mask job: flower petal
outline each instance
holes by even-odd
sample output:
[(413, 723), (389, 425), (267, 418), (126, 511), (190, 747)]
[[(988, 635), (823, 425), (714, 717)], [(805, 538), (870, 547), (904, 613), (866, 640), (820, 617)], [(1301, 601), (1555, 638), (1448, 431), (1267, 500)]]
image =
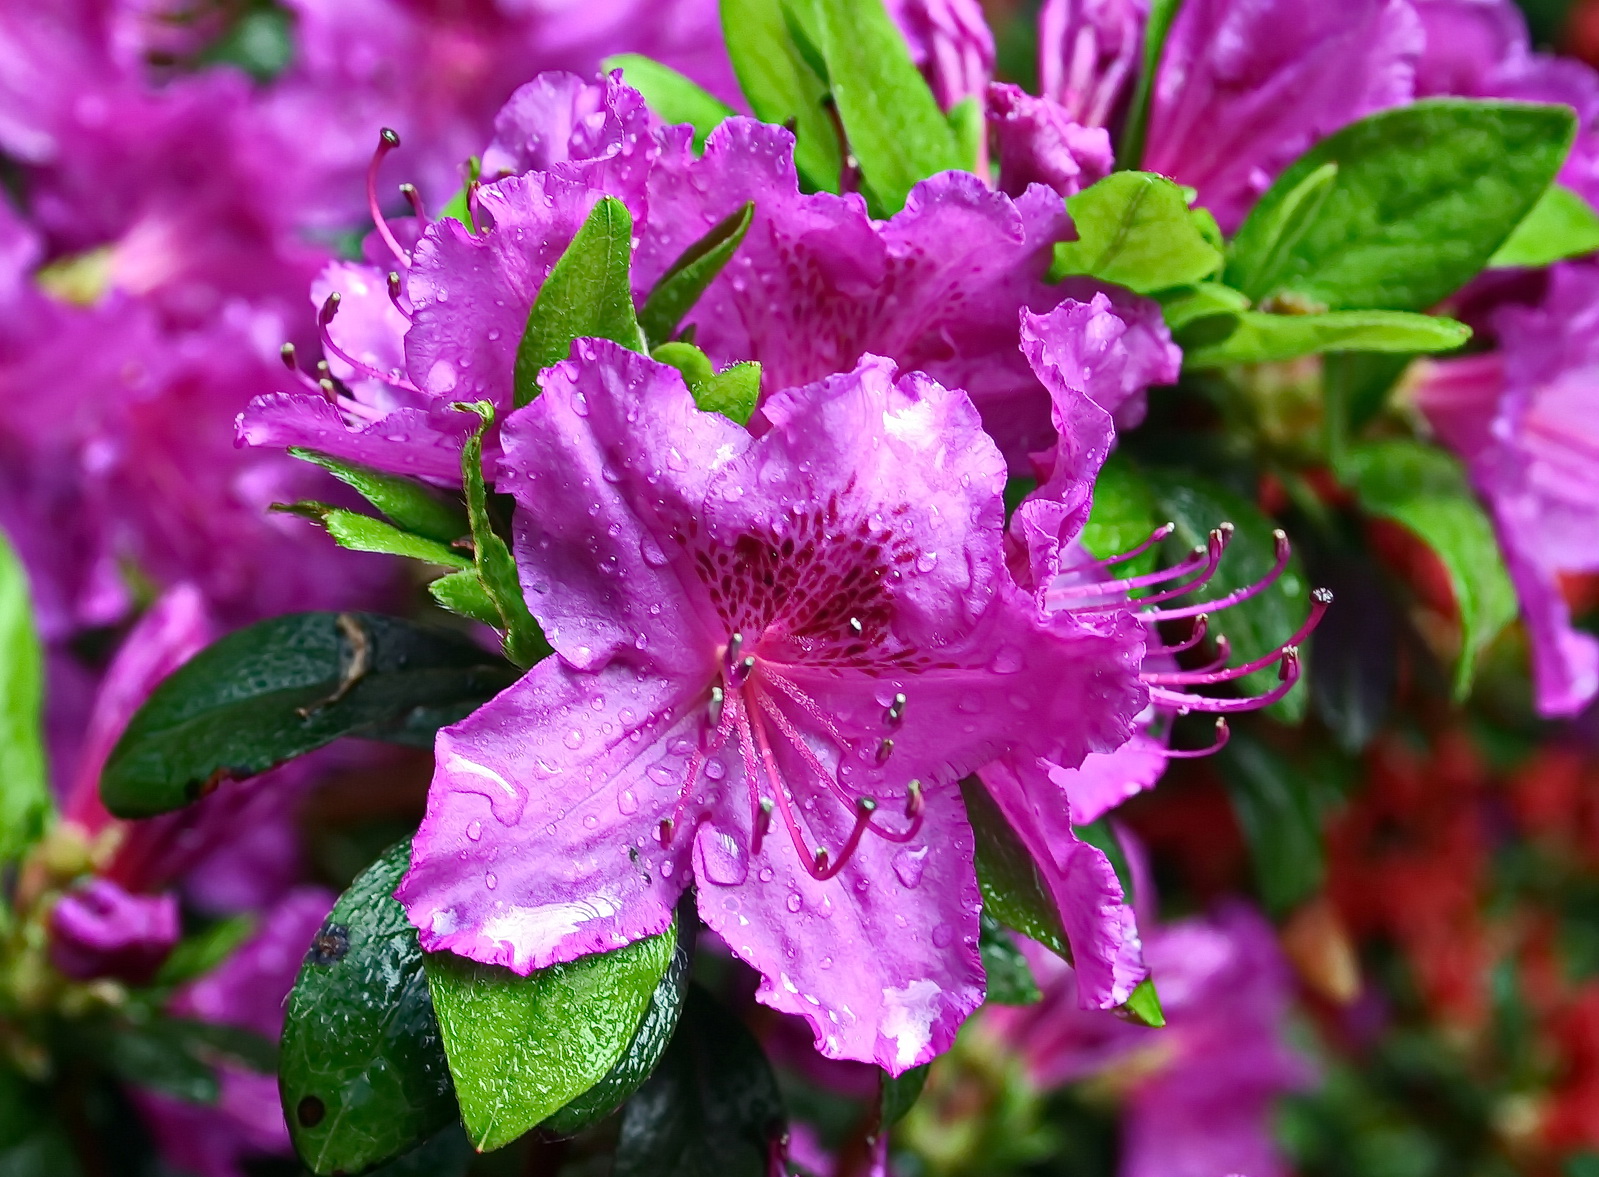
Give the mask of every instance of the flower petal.
[(352, 428), (328, 400), (305, 394), (272, 393), (254, 398), (236, 422), (240, 444), (271, 448), (304, 447), (384, 471), (459, 486), (461, 449), (470, 430), (469, 420), (460, 413), (439, 417), (419, 409), (403, 408), (389, 413), (380, 420)]

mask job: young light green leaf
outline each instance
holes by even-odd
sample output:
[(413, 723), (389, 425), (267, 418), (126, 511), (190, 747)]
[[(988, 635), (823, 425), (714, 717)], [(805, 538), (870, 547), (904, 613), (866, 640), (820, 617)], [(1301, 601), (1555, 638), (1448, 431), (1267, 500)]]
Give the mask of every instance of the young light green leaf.
[(457, 409), (476, 413), (481, 421), (463, 447), (462, 469), (473, 542), (475, 567), (481, 584), (494, 604), (504, 636), (503, 643), (506, 656), (517, 665), (526, 668), (550, 653), (551, 649), (537, 621), (533, 618), (523, 595), (515, 562), (506, 543), (494, 529), (488, 510), (486, 486), (482, 471), (483, 438), (494, 417), (494, 407), (486, 401), (458, 405)]
[(473, 567), (472, 557), (443, 543), (401, 530), (377, 518), (320, 502), (304, 501), (292, 504), (274, 504), (273, 510), (300, 515), (323, 525), (338, 545), (351, 550), (394, 555), (458, 569)]
[(761, 365), (754, 360), (735, 363), (717, 374), (707, 355), (691, 344), (672, 342), (656, 347), (651, 357), (678, 369), (702, 411), (718, 412), (741, 425), (747, 425), (754, 411), (759, 395)]
[(962, 781), (961, 790), (976, 842), (976, 868), (985, 911), (1004, 926), (1023, 933), (1069, 960), (1070, 955), (1058, 910), (1038, 872), (1033, 859), (981, 782), (973, 776)]
[(791, 127), (796, 136), (795, 167), (809, 190), (839, 192), (844, 158), (833, 118), (826, 104), (828, 86), (807, 62), (791, 36), (781, 3), (770, 0), (719, 0), (724, 43), (744, 95), (756, 117), (767, 123)]
[(573, 340), (580, 337), (606, 338), (637, 351), (645, 350), (634, 308), (630, 281), (633, 223), (626, 205), (609, 195), (599, 200), (542, 285), (528, 315), (527, 323), (517, 351), (514, 369), (515, 405), (524, 406), (538, 395), (538, 378), (543, 369), (568, 357)]
[(850, 148), (861, 172), (863, 189), (875, 217), (888, 217), (902, 208), (912, 187), (924, 178), (963, 166), (962, 147), (929, 87), (912, 60), (906, 42), (880, 0), (787, 0), (789, 9), (824, 59), (829, 89)]
[(987, 130), (984, 111), (976, 97), (970, 95), (957, 103), (948, 111), (946, 119), (955, 137), (962, 169), (977, 172), (982, 158)]
[(667, 125), (689, 124), (694, 130), (694, 151), (701, 152), (711, 131), (735, 113), (730, 107), (677, 71), (649, 57), (629, 53), (612, 56), (603, 61), (601, 70), (608, 72), (622, 68), (625, 83), (639, 91), (655, 114)]
[(1202, 282), (1190, 287), (1179, 287), (1167, 292), (1159, 298), (1167, 325), (1174, 333), (1201, 319), (1220, 316), (1234, 316), (1250, 308), (1249, 300), (1239, 292), (1218, 282)]
[(1443, 451), (1412, 441), (1395, 439), (1352, 447), (1335, 472), (1354, 493), (1364, 511), (1400, 523), (1433, 549), (1446, 569), (1461, 617), (1461, 650), (1454, 675), (1454, 695), (1460, 701), (1469, 694), (1478, 657), (1517, 613), (1517, 600), (1502, 559), (1490, 520), (1476, 500), (1457, 461)]
[(1212, 275), (1221, 266), (1222, 256), (1207, 240), (1192, 217), (1181, 189), (1169, 180), (1148, 172), (1117, 172), (1071, 197), (1066, 203), (1079, 239), (1057, 245), (1048, 279), (1053, 282), (1072, 274), (1088, 275), (1144, 294), (1195, 284)]
[(1589, 254), (1599, 249), (1599, 216), (1585, 199), (1562, 185), (1554, 184), (1547, 188), (1537, 203), (1490, 259), (1489, 268), (1542, 267), (1564, 259)]
[(402, 1154), (457, 1119), (457, 1110), (439, 1029), (433, 1010), (417, 934), (393, 893), (411, 861), (408, 838), (393, 846), (353, 881), (313, 939), (288, 1002), (279, 1065), (279, 1082), (285, 1119), (297, 1152), (315, 1174), (355, 1173)]
[(425, 967), (463, 1120), (473, 1144), (480, 1151), (489, 1151), (510, 1143), (601, 1081), (622, 1056), (633, 1037), (673, 956), (677, 939), (675, 922), (665, 933), (524, 976), (448, 953), (426, 953)]
[(1322, 314), (1294, 315), (1239, 311), (1235, 328), (1224, 339), (1185, 351), (1184, 366), (1191, 369), (1287, 360), (1314, 354), (1349, 352), (1410, 354), (1451, 351), (1468, 342), (1472, 332), (1465, 324), (1449, 318), (1396, 311), (1341, 311)]
[(678, 257), (652, 288), (639, 315), (639, 325), (647, 340), (660, 344), (670, 340), (685, 316), (735, 253), (748, 230), (754, 215), (754, 202), (747, 203), (720, 221)]
[(289, 454), (320, 466), (354, 489), (396, 525), (407, 532), (447, 544), (468, 534), (470, 525), (460, 504), (411, 479), (396, 476), (302, 447), (290, 447)]
[[(1570, 108), (1509, 101), (1429, 99), (1373, 114), (1320, 141), (1279, 177), (1247, 218), (1234, 241), (1225, 280), (1258, 303), (1273, 296), (1324, 309), (1425, 310), (1456, 291), (1480, 271), (1537, 203), (1566, 158), (1576, 127)], [(1331, 164), (1337, 167), (1331, 179), (1306, 184)], [(1285, 206), (1298, 200), (1298, 210), (1287, 216)]]
[(476, 567), (471, 567), (436, 579), (428, 585), (429, 593), (439, 605), (449, 611), (494, 627), (502, 625), (503, 621), (497, 606), (485, 587)]
[(53, 809), (47, 777), (41, 722), (43, 679), (43, 652), (34, 624), (26, 570), (4, 534), (0, 531), (0, 866), (16, 859), (41, 835)]
[(1151, 0), (1145, 24), (1141, 69), (1118, 145), (1116, 168), (1125, 170), (1138, 168), (1143, 158), (1154, 87), (1168, 34), (1183, 0)]
[(1126, 1002), (1116, 1009), (1116, 1013), (1127, 1021), (1153, 1028), (1163, 1028), (1166, 1021), (1153, 977), (1147, 977), (1136, 986)]

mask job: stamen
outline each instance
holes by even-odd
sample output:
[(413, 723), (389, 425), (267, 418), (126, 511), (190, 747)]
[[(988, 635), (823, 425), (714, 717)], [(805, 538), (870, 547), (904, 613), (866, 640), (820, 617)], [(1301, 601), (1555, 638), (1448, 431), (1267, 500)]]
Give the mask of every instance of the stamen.
[(765, 837), (770, 828), (774, 804), (771, 798), (760, 798), (758, 805), (758, 809), (754, 824), (751, 842), (751, 853), (752, 857), (759, 854)]
[(902, 722), (907, 701), (905, 693), (897, 693), (887, 709), (885, 720), (886, 725), (890, 727), (896, 727)]
[(1203, 612), (1214, 612), (1254, 597), (1276, 582), (1286, 568), (1292, 551), (1285, 533), (1279, 528), (1273, 532), (1276, 551), (1276, 558), (1273, 566), (1261, 580), (1214, 600), (1194, 605), (1162, 610), (1146, 610), (1140, 614), (1145, 621), (1174, 620), (1198, 615)]
[(844, 845), (839, 852), (836, 863), (828, 866), (828, 854), (825, 849), (818, 851), (816, 862), (819, 872), (814, 876), (821, 882), (834, 877), (840, 872), (858, 848), (867, 830), (871, 825), (871, 819), (877, 808), (877, 802), (869, 797), (861, 797), (855, 804), (856, 821)]
[(1186, 750), (1165, 749), (1162, 753), (1167, 759), (1181, 759), (1200, 758), (1214, 754), (1226, 746), (1230, 738), (1230, 728), (1225, 717), (1219, 715), (1216, 720), (1214, 742), (1205, 748)]
[[(1205, 566), (1209, 558), (1210, 546), (1195, 547), (1189, 560), (1166, 569), (1134, 577), (1098, 582), (1081, 582), (1058, 586), (1050, 590), (1046, 603), (1053, 606), (1072, 597), (1095, 597), (1126, 594), (1135, 589), (1153, 586), (1186, 576)], [(1223, 534), (1219, 529), (1211, 533), (1213, 538)], [(1221, 541), (1224, 545), (1230, 537), (1229, 531)]]
[(886, 763), (893, 751), (894, 743), (892, 739), (884, 738), (879, 744), (876, 750), (875, 757), (875, 762), (879, 767)]
[(773, 790), (779, 812), (801, 863), (812, 877), (818, 877), (815, 865), (815, 856), (809, 849), (793, 813), (781, 781), (775, 758), (763, 724), (755, 713), (741, 709), (741, 713), (746, 714), (746, 723), (756, 745), (767, 779)]
[[(1184, 573), (1197, 568), (1191, 579), (1149, 596), (1130, 600), (1118, 600), (1095, 605), (1075, 605), (1066, 600), (1066, 607), (1075, 613), (1083, 613), (1116, 610), (1130, 606), (1140, 609), (1140, 616), (1147, 619), (1157, 616), (1155, 611), (1144, 610), (1144, 606), (1159, 603), (1186, 595), (1209, 581), (1215, 574), (1223, 554), (1230, 542), (1234, 529), (1230, 523), (1223, 523), (1209, 533), (1202, 560), (1198, 549), (1189, 563), (1181, 567)], [(1062, 590), (1055, 590), (1050, 597), (1061, 594)]]
[(1280, 673), (1280, 685), (1265, 694), (1238, 699), (1221, 699), (1197, 695), (1156, 686), (1149, 688), (1150, 700), (1158, 705), (1177, 710), (1181, 715), (1193, 711), (1232, 714), (1262, 709), (1276, 702), (1289, 693), (1300, 677), (1300, 663), (1298, 650), (1291, 648), (1283, 652)]
[(1332, 593), (1324, 588), (1317, 588), (1311, 592), (1311, 609), (1305, 621), (1285, 643), (1271, 653), (1238, 666), (1219, 670), (1201, 670), (1139, 675), (1146, 684), (1167, 685), (1205, 685), (1234, 680), (1268, 667), (1303, 642), (1318, 625), (1332, 601)]
[[(1203, 613), (1198, 615), (1187, 638), (1178, 644), (1150, 647), (1146, 649), (1146, 659), (1151, 656), (1169, 656), (1184, 652), (1199, 645), (1205, 637), (1208, 629), (1208, 614)], [(1226, 640), (1223, 635), (1218, 635), (1217, 640), (1218, 645)]]
[(664, 818), (659, 822), (658, 833), (658, 841), (662, 847), (669, 847), (672, 840), (675, 824), (673, 818)]
[(1125, 552), (1103, 559), (1098, 559), (1072, 565), (1058, 570), (1061, 575), (1098, 568), (1103, 568), (1126, 562), (1142, 554), (1156, 544), (1162, 542), (1175, 531), (1175, 523), (1168, 522), (1155, 529), (1148, 538), (1135, 547)]
[(402, 195), (411, 206), (416, 218), (425, 229), (431, 222), (427, 214), (418, 190), (413, 184), (407, 182), (400, 185), (399, 189)]
[(718, 686), (711, 689), (711, 697), (708, 712), (709, 723), (713, 729), (719, 726), (723, 711), (725, 696), (723, 688)]
[(382, 214), (377, 196), (376, 185), (379, 166), (388, 153), (399, 146), (400, 140), (397, 132), (385, 127), (380, 132), (378, 145), (373, 155), (367, 171), (366, 185), (369, 210), (377, 232), (394, 255), (402, 264), (409, 265), (411, 259), (394, 236)]
[(316, 382), (330, 404), (339, 407), (340, 399), (336, 385), (330, 377), (323, 377)]
[(396, 271), (390, 271), (387, 276), (387, 289), (391, 302), (397, 311), (409, 321), (413, 319), (412, 311), (402, 303), (402, 282), (401, 275)]
[(353, 356), (336, 343), (328, 329), (340, 308), (343, 296), (335, 290), (329, 294), (318, 315), (318, 324), (321, 341), (325, 350), (340, 359), (365, 378), (415, 391), (415, 387), (399, 373), (384, 373)]
[(316, 395), (326, 395), (326, 391), (318, 381), (311, 378), (298, 366), (296, 348), (292, 342), (285, 342), (280, 350), (280, 357), (287, 368), (301, 383), (307, 390)]
[(876, 824), (872, 826), (873, 832), (888, 841), (898, 844), (908, 843), (917, 836), (922, 826), (925, 809), (925, 803), (920, 780), (912, 779), (907, 786), (905, 814), (911, 823), (907, 830), (900, 832), (889, 831)]

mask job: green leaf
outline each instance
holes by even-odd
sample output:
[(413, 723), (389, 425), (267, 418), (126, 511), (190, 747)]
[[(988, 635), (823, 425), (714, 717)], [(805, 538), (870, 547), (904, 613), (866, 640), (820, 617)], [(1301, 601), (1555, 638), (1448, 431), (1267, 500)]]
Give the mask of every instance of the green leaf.
[(652, 288), (639, 315), (639, 325), (646, 339), (658, 343), (670, 340), (681, 321), (728, 262), (744, 239), (754, 216), (754, 202), (746, 202), (743, 206), (720, 221), (678, 257)]
[(30, 1082), (5, 1063), (0, 1063), (0, 1172), (7, 1177), (81, 1177), (82, 1172), (66, 1132), (53, 1113), (50, 1088)]
[(810, 190), (839, 192), (843, 162), (842, 146), (826, 101), (827, 85), (805, 60), (789, 31), (781, 4), (772, 0), (719, 0), (723, 37), (736, 77), (754, 115), (763, 122), (791, 127), (796, 135), (795, 164), (801, 178)]
[(1163, 314), (1169, 328), (1175, 333), (1190, 324), (1203, 319), (1219, 316), (1235, 316), (1250, 307), (1249, 300), (1239, 292), (1217, 282), (1202, 282), (1190, 287), (1179, 287), (1165, 293), (1161, 298)]
[(1563, 163), (1574, 135), (1575, 117), (1569, 108), (1517, 102), (1429, 99), (1370, 115), (1321, 141), (1286, 170), (1254, 208), (1235, 238), (1225, 280), (1258, 303), (1272, 297), (1319, 309), (1426, 310), (1475, 277), (1536, 204)]
[(474, 559), (480, 582), (498, 613), (506, 656), (519, 667), (529, 667), (552, 652), (541, 628), (526, 604), (514, 559), (504, 539), (495, 531), (488, 511), (486, 486), (482, 471), (482, 455), (484, 436), (494, 417), (494, 407), (486, 401), (454, 407), (478, 414), (481, 422), (463, 446), (462, 471), (474, 549)]
[(697, 986), (690, 990), (681, 1023), (659, 1068), (625, 1108), (612, 1177), (768, 1177), (772, 1148), (784, 1131), (783, 1103), (773, 1071), (748, 1029)]
[(1461, 617), (1462, 643), (1454, 679), (1454, 694), (1458, 701), (1468, 696), (1479, 655), (1517, 614), (1517, 599), (1502, 560), (1492, 525), (1471, 490), (1459, 463), (1443, 451), (1411, 441), (1396, 439), (1353, 447), (1335, 473), (1353, 491), (1365, 512), (1395, 521), (1414, 533), (1435, 552), (1446, 569)]
[(1345, 352), (1416, 354), (1454, 350), (1468, 341), (1472, 333), (1468, 326), (1450, 318), (1395, 311), (1374, 310), (1298, 315), (1244, 311), (1238, 314), (1235, 328), (1224, 340), (1184, 352), (1184, 366), (1191, 369), (1287, 360), (1315, 354)]
[(222, 779), (248, 777), (347, 735), (380, 735), (384, 726), (409, 719), (436, 727), (464, 716), (516, 679), (516, 671), (462, 636), (375, 614), (318, 612), (286, 615), (234, 632), (200, 652), (161, 683), (134, 716), (111, 753), (101, 780), (101, 796), (111, 813), (124, 817), (145, 817), (185, 806)]
[(437, 603), (447, 610), (497, 628), (504, 623), (499, 610), (483, 583), (481, 576), (474, 567), (440, 577), (428, 584), (429, 592)]
[(591, 1088), (554, 1113), (539, 1126), (545, 1131), (561, 1135), (574, 1134), (608, 1116), (634, 1094), (653, 1072), (665, 1053), (676, 1029), (688, 989), (692, 945), (688, 936), (678, 937), (670, 962), (660, 980), (638, 1027), (615, 1065)]
[(880, 1087), (877, 1131), (887, 1130), (904, 1118), (919, 1098), (925, 1086), (930, 1070), (931, 1063), (914, 1067), (895, 1077), (880, 1069), (879, 1074)]
[(607, 73), (619, 68), (623, 70), (625, 83), (641, 93), (652, 110), (668, 125), (688, 124), (694, 128), (693, 144), (695, 152), (702, 152), (708, 135), (725, 120), (736, 113), (723, 102), (677, 71), (653, 59), (636, 54), (626, 53), (604, 59), (601, 69)]
[(1137, 985), (1128, 999), (1116, 1012), (1126, 1020), (1152, 1028), (1163, 1028), (1166, 1022), (1160, 1000), (1153, 979), (1147, 977)]
[(446, 544), (466, 536), (470, 530), (467, 516), (459, 503), (411, 479), (391, 475), (302, 447), (290, 447), (289, 454), (322, 467), (353, 488), (397, 526), (407, 532)]
[(95, 1053), (109, 1071), (128, 1083), (190, 1103), (214, 1104), (221, 1092), (214, 1064), (196, 1056), (193, 1042), (179, 1022), (159, 1016), (148, 1023), (140, 1025), (122, 1023), (112, 1027), (102, 1027), (97, 1035), (99, 1045)]
[(304, 501), (292, 504), (275, 504), (273, 509), (303, 516), (323, 525), (339, 546), (352, 550), (400, 556), (457, 569), (472, 568), (472, 557), (443, 543), (408, 532), (368, 515), (318, 502)]
[(625, 205), (608, 195), (599, 200), (542, 285), (528, 314), (526, 326), (518, 347), (514, 369), (515, 404), (520, 407), (537, 397), (539, 375), (545, 368), (568, 358), (573, 340), (582, 337), (606, 338), (634, 350), (644, 350), (630, 285), (633, 221)]
[(1029, 853), (981, 782), (973, 776), (962, 781), (961, 790), (974, 835), (977, 873), (985, 911), (1000, 924), (1023, 933), (1069, 960), (1070, 956), (1058, 910)]
[(985, 909), (981, 918), (980, 954), (987, 979), (987, 1002), (1003, 1005), (1029, 1005), (1041, 1001), (1042, 995), (1025, 957), (999, 922)]
[(1194, 285), (1219, 269), (1223, 255), (1207, 241), (1192, 216), (1181, 188), (1163, 177), (1143, 172), (1117, 172), (1068, 199), (1067, 206), (1079, 239), (1056, 245), (1054, 261), (1047, 279), (1054, 282), (1073, 274), (1088, 275), (1142, 293)]
[(1562, 185), (1552, 184), (1488, 262), (1491, 268), (1542, 267), (1567, 258), (1580, 256), (1599, 250), (1599, 216), (1585, 199)]
[(659, 345), (652, 353), (652, 358), (676, 368), (683, 375), (699, 409), (709, 412), (718, 412), (741, 425), (747, 425), (759, 399), (761, 368), (760, 362), (746, 361), (732, 364), (717, 374), (705, 353), (688, 343), (673, 342)]
[(181, 941), (162, 965), (153, 982), (156, 987), (174, 986), (208, 973), (248, 940), (256, 928), (256, 919), (248, 914), (240, 914), (218, 920), (202, 931)]
[(1151, 0), (1145, 26), (1141, 68), (1118, 147), (1116, 167), (1124, 170), (1137, 168), (1143, 159), (1154, 86), (1168, 33), (1183, 0)]
[[(1263, 579), (1275, 562), (1275, 526), (1253, 503), (1205, 478), (1187, 471), (1145, 469), (1160, 515), (1177, 526), (1164, 548), (1168, 563), (1174, 563), (1205, 542), (1210, 531), (1226, 521), (1234, 524), (1234, 535), (1216, 573), (1195, 598), (1216, 599)], [(1307, 589), (1299, 557), (1294, 553), (1281, 577), (1262, 592), (1211, 615), (1211, 635), (1224, 634), (1230, 639), (1235, 664), (1265, 655), (1292, 635), (1308, 612)], [(1307, 708), (1306, 691), (1302, 685), (1274, 706), (1272, 712), (1286, 722), (1299, 723)], [(1239, 681), (1238, 686), (1248, 693), (1264, 692), (1279, 684), (1277, 668), (1270, 667)], [(1308, 670), (1308, 651), (1301, 647), (1301, 667)]]
[(0, 531), (0, 866), (18, 858), (41, 834), (54, 808), (47, 778), (41, 723), (43, 679), (43, 653), (33, 620), (26, 570), (4, 534)]
[(948, 111), (946, 119), (955, 137), (962, 170), (977, 172), (981, 162), (987, 130), (985, 115), (982, 107), (975, 96), (970, 95), (957, 103)]
[(284, 1113), (297, 1153), (317, 1175), (360, 1171), (406, 1152), (456, 1120), (457, 1109), (415, 929), (393, 894), (411, 861), (408, 838), (391, 847), (357, 877), (332, 910), (311, 945), (289, 998), (278, 1073)]
[(1258, 893), (1267, 909), (1274, 914), (1286, 913), (1321, 888), (1325, 873), (1325, 856), (1320, 827), (1320, 807), (1305, 772), (1240, 731), (1218, 755), (1218, 764), (1251, 853)]
[[(1082, 546), (1090, 555), (1106, 560), (1143, 544), (1164, 520), (1156, 518), (1158, 509), (1153, 492), (1135, 467), (1120, 453), (1112, 453), (1107, 459), (1094, 483), (1091, 513), (1079, 538)], [(1147, 552), (1117, 566), (1117, 575), (1135, 576), (1154, 571), (1159, 550), (1152, 546)]]
[(935, 174), (962, 167), (962, 147), (923, 76), (911, 58), (906, 42), (880, 0), (788, 0), (790, 8), (824, 59), (829, 88), (852, 155), (859, 165), (864, 193), (874, 216), (884, 218), (900, 210), (914, 184)]
[(481, 158), (475, 155), (467, 160), (465, 167), (468, 177), (466, 182), (451, 198), (440, 212), (439, 220), (454, 219), (474, 235), (477, 231), (471, 208), (470, 194), (473, 186), (478, 183), (481, 176)]
[(488, 1152), (511, 1142), (599, 1083), (619, 1061), (635, 1035), (675, 951), (676, 923), (665, 932), (616, 949), (547, 968), (525, 977), (446, 952), (425, 954), (425, 965), (464, 1124), (475, 1148)]

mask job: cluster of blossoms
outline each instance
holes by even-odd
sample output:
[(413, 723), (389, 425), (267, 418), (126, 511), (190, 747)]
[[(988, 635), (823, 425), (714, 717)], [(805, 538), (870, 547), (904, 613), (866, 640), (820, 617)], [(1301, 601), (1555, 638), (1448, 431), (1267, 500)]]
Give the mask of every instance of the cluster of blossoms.
[[(1375, 430), (1416, 429), (1464, 463), (1442, 562), (1488, 559), (1521, 606), (1538, 713), (1571, 717), (1599, 694), (1599, 643), (1573, 625), (1573, 574), (1599, 571), (1599, 436), (1587, 420), (1599, 234), (1599, 74), (1535, 52), (1509, 0), (1045, 1), (1036, 19), (1037, 93), (997, 78), (995, 40), (976, 0), (758, 4), (295, 2), (278, 7), (89, 0), (0, 13), (0, 143), (22, 192), (0, 226), (0, 522), (24, 576), (46, 672), (44, 722), (52, 782), (11, 851), (0, 1035), (27, 1083), (53, 1083), (49, 1025), (81, 1016), (285, 1035), (281, 1085), (226, 1052), (209, 1109), (125, 1082), (169, 1163), (209, 1177), (290, 1145), (319, 1173), (386, 1162), (442, 1126), (421, 1112), (431, 1083), (480, 1149), (504, 1144), (504, 1093), (480, 1116), (481, 1089), (563, 1090), (520, 1127), (565, 1135), (624, 1104), (617, 1172), (664, 1169), (653, 1135), (699, 1012), (669, 948), (605, 1062), (575, 1091), (516, 1070), (548, 1061), (480, 1058), (502, 992), (530, 994), (524, 1034), (600, 1040), (618, 1015), (537, 989), (672, 942), (759, 977), (754, 1002), (805, 1027), (823, 1063), (875, 1067), (861, 1151), (886, 1176), (893, 1101), (988, 1002), (1001, 961), (1037, 986), (1033, 1003), (972, 1019), (970, 1037), (1016, 1062), (1035, 1094), (1093, 1079), (1123, 1101), (1121, 1172), (1146, 1177), (1281, 1173), (1271, 1108), (1316, 1073), (1284, 1040), (1294, 963), (1315, 982), (1291, 920), (1286, 957), (1267, 918), (1242, 901), (1157, 924), (1140, 842), (1106, 817), (1257, 725), (1234, 765), (1261, 764), (1262, 711), (1303, 720), (1308, 641), (1334, 606), (1225, 462), (1258, 459), (1329, 552), (1337, 513), (1383, 515), (1341, 458), (1253, 437), (1190, 461), (1246, 490), (1123, 494), (1112, 481), (1215, 416), (1294, 388), (1332, 345), (1247, 355), (1202, 398), (1173, 385), (1214, 368), (1215, 340), (1369, 318), (1349, 350), (1419, 354), (1380, 333), (1475, 329), (1471, 353), (1418, 361), (1378, 391), (1397, 407)], [(1267, 222), (1279, 270), (1361, 160), (1336, 159), (1283, 193), (1303, 158), (1387, 111), (1501, 111), (1497, 98), (1556, 115), (1574, 136), (1444, 304), (1466, 327), (1394, 301), (1329, 305), (1287, 289), (1247, 298), (1243, 242)], [(389, 883), (383, 857), (338, 900), (314, 880), (295, 827), (306, 797), (385, 759), (342, 747), (293, 761), (344, 734), (428, 747), (426, 807)], [(1438, 929), (1360, 897), (1358, 808), (1338, 830), (1322, 942), (1373, 907), (1434, 996)], [(382, 1007), (305, 1046), (318, 987), (349, 973), (426, 1003), (419, 1029)], [(1473, 276), (1553, 195), (1587, 244)], [(856, 1170), (850, 1144), (788, 1151), (779, 1126), (740, 1123), (764, 1171)], [(417, 583), (391, 556), (428, 564), (431, 601), (473, 623), (471, 643), (358, 609), (414, 610)], [(254, 934), (186, 975), (189, 930), (245, 912)], [(335, 1092), (336, 1052), (368, 1031), (390, 1055)], [(256, 79), (218, 60), (247, 34), (287, 38)], [(1466, 682), (1480, 591), (1456, 577)], [(406, 1140), (340, 1124), (402, 1103)], [(1125, 178), (1146, 186), (1100, 223)], [(392, 1067), (405, 1098), (372, 1094)], [(1387, 511), (1428, 540), (1428, 518)]]

